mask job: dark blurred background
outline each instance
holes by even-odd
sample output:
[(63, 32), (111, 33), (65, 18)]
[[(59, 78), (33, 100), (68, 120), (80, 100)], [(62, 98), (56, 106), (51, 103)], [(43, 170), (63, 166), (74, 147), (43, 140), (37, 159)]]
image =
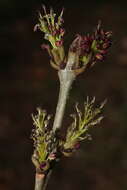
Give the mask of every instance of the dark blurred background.
[[(49, 59), (46, 51), (40, 49), (40, 45), (44, 42), (42, 34), (38, 32), (34, 33), (33, 28), (37, 21), (37, 13), (43, 3), (48, 7), (52, 6), (56, 11), (60, 11), (63, 6), (66, 8), (64, 14), (66, 31), (65, 44), (67, 50), (68, 44), (73, 40), (76, 33), (85, 34), (92, 31), (100, 18), (103, 24), (104, 29), (113, 31), (113, 45), (106, 60), (102, 63), (96, 64), (94, 68), (83, 74), (76, 80), (71, 91), (70, 100), (67, 106), (67, 114), (72, 113), (74, 103), (77, 101), (82, 104), (88, 94), (91, 97), (96, 96), (97, 102), (102, 102), (106, 97), (108, 100), (104, 112), (105, 118), (99, 127), (90, 130), (93, 140), (82, 144), (81, 150), (71, 158), (62, 159), (54, 171), (47, 189), (74, 190), (82, 190), (86, 189), (93, 190), (127, 190), (127, 1), (98, 0), (94, 1), (51, 0), (47, 1), (37, 0), (0, 0), (0, 190), (34, 190), (34, 179), (35, 169), (31, 162), (31, 156), (33, 149), (32, 142), (30, 136), (32, 125), (31, 112), (36, 113), (36, 107), (40, 106), (45, 109), (50, 113), (55, 113), (55, 109), (57, 101), (59, 89), (59, 83), (56, 71), (51, 68), (49, 64)], [(66, 126), (69, 120), (67, 117), (64, 121), (63, 126)]]

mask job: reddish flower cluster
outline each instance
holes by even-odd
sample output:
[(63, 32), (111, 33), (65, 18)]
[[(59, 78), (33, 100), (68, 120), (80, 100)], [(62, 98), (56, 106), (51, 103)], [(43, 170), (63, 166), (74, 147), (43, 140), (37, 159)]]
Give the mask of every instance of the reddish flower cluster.
[(112, 43), (111, 41), (112, 33), (111, 31), (105, 32), (104, 31), (101, 27), (101, 23), (99, 22), (96, 30), (94, 36), (96, 42), (96, 46), (97, 52), (95, 55), (96, 59), (99, 60), (103, 60), (104, 57), (107, 53), (108, 49), (111, 45)]
[(112, 32), (108, 31), (109, 32), (105, 32), (101, 27), (101, 23), (99, 22), (96, 30), (95, 30), (94, 34), (85, 36), (77, 35), (75, 39), (72, 43), (70, 47), (70, 51), (74, 52), (79, 55), (83, 63), (86, 64), (90, 62), (92, 62), (92, 64), (99, 60), (102, 61), (107, 53), (108, 49), (111, 45), (111, 40)]

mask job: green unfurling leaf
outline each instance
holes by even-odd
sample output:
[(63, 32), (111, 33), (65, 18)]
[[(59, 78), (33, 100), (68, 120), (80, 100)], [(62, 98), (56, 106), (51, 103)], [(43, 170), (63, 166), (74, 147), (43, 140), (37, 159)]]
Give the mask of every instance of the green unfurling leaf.
[(74, 149), (76, 144), (81, 141), (89, 137), (88, 133), (87, 132), (89, 128), (96, 125), (100, 123), (100, 122), (103, 118), (102, 114), (101, 116), (102, 109), (104, 106), (106, 102), (105, 100), (99, 107), (94, 107), (95, 99), (94, 97), (90, 102), (90, 98), (89, 100), (88, 96), (86, 102), (84, 102), (84, 108), (82, 112), (81, 111), (78, 106), (78, 104), (77, 103), (75, 107), (76, 109), (76, 114), (71, 115), (71, 116), (73, 119), (73, 121), (70, 127), (68, 128), (66, 136), (66, 139), (64, 143), (64, 149)]

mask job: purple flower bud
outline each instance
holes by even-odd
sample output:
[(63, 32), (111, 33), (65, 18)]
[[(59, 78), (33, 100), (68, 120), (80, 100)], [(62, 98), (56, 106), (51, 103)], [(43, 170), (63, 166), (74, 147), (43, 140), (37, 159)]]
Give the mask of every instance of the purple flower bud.
[(107, 42), (102, 45), (103, 49), (108, 49), (111, 45), (111, 43), (109, 42)]
[(53, 32), (52, 30), (52, 34), (54, 37), (57, 33), (57, 31), (55, 29)]
[(49, 160), (55, 160), (56, 158), (56, 154), (54, 153), (52, 153), (48, 156)]
[(63, 36), (65, 34), (65, 30), (62, 28), (60, 28), (60, 34)]
[(63, 42), (63, 40), (58, 40), (60, 41), (56, 41), (55, 45), (58, 47), (62, 46)]
[(46, 167), (47, 163), (46, 162), (42, 162), (40, 165), (40, 168), (43, 169)]
[(80, 147), (80, 143), (79, 142), (75, 144), (74, 147), (75, 149), (79, 149)]
[(100, 50), (99, 53), (102, 53), (100, 54), (105, 55), (107, 52), (107, 50)]
[(104, 34), (108, 37), (106, 38), (110, 38), (112, 36), (112, 32), (110, 31), (109, 31)]
[(102, 55), (98, 53), (94, 56), (99, 60), (102, 61), (103, 59), (103, 55)]

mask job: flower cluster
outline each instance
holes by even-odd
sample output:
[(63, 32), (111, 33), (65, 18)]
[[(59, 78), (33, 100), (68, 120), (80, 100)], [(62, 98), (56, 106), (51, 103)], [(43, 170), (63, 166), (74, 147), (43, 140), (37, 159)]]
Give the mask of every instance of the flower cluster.
[(99, 20), (99, 22), (96, 29), (93, 34), (84, 36), (77, 34), (75, 38), (70, 46), (69, 51), (67, 57), (65, 54), (63, 43), (63, 39), (65, 32), (64, 28), (62, 26), (64, 21), (62, 17), (63, 15), (63, 9), (60, 14), (56, 19), (56, 15), (52, 9), (50, 9), (49, 15), (46, 11), (46, 9), (44, 5), (43, 7), (44, 13), (43, 17), (40, 12), (39, 15), (39, 24), (35, 24), (34, 31), (38, 29), (44, 33), (44, 38), (50, 42), (50, 45), (44, 44), (40, 47), (47, 50), (50, 57), (51, 58), (50, 63), (52, 67), (58, 70), (63, 69), (65, 68), (68, 62), (71, 62), (72, 67), (69, 66), (69, 69), (73, 70), (76, 75), (81, 73), (82, 72), (87, 68), (92, 66), (98, 61), (102, 61), (105, 57), (111, 44), (111, 40), (112, 32), (110, 31), (104, 31), (101, 26), (101, 22)]
[(97, 61), (102, 61), (105, 57), (107, 53), (109, 48), (111, 45), (111, 40), (112, 32), (110, 31), (106, 32), (101, 28), (101, 24), (100, 20), (95, 31), (92, 35), (89, 34), (85, 36), (82, 36), (78, 34), (70, 46), (70, 48), (71, 56), (73, 52), (74, 53), (77, 55), (78, 59), (77, 58), (78, 64), (76, 63), (75, 69), (77, 69), (82, 66), (85, 70), (86, 66), (90, 66), (94, 65)]
[(63, 39), (65, 31), (63, 27), (62, 26), (64, 21), (62, 17), (63, 15), (63, 8), (59, 16), (56, 19), (56, 15), (53, 10), (54, 9), (50, 9), (50, 13), (48, 14), (47, 14), (45, 6), (43, 6), (44, 14), (44, 16), (43, 17), (40, 13), (39, 16), (39, 24), (36, 24), (34, 28), (34, 32), (35, 31), (38, 29), (44, 33), (44, 38), (51, 43), (49, 44), (51, 45), (46, 44), (42, 44), (41, 47), (42, 49), (46, 49), (47, 50), (50, 57), (51, 58), (50, 63), (52, 67), (58, 70), (60, 70), (65, 64), (65, 54), (63, 44)]
[(41, 13), (39, 13), (39, 24), (36, 24), (34, 28), (34, 32), (35, 31), (38, 29), (44, 33), (45, 34), (44, 38), (50, 42), (52, 46), (52, 48), (56, 48), (56, 49), (61, 46), (63, 45), (63, 38), (65, 31), (62, 27), (63, 22), (64, 22), (62, 17), (63, 15), (63, 9), (61, 12), (56, 22), (56, 15), (53, 10), (54, 9), (50, 9), (50, 13), (48, 14), (47, 14), (45, 6), (43, 6), (44, 14), (44, 16), (41, 15)]

